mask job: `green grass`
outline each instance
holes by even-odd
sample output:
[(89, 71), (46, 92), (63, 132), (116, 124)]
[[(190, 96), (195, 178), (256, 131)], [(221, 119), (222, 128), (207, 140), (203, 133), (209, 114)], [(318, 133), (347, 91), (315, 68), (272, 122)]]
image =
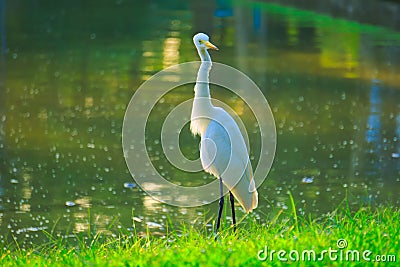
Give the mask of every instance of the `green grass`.
[[(224, 228), (216, 242), (214, 234), (206, 227), (198, 228), (184, 227), (168, 231), (164, 238), (152, 236), (150, 232), (143, 238), (134, 234), (126, 235), (122, 234), (118, 237), (104, 236), (100, 234), (80, 236), (77, 243), (61, 238), (55, 238), (48, 233), (49, 242), (29, 249), (21, 249), (15, 243), (9, 245), (0, 257), (0, 266), (285, 266), (293, 262), (288, 256), (296, 257), (294, 250), (298, 251), (300, 260), (295, 261), (295, 266), (398, 266), (400, 247), (399, 243), (400, 213), (399, 208), (362, 208), (352, 213), (345, 204), (345, 207), (316, 219), (299, 216), (293, 211), (279, 211), (274, 218), (265, 223), (261, 223), (253, 217), (249, 216), (241, 222), (236, 233), (229, 227)], [(395, 259), (386, 259), (397, 262), (374, 262), (376, 255), (394, 255)], [(346, 254), (349, 250), (352, 254), (356, 249), (360, 254), (360, 261), (351, 261), (352, 255), (346, 260)], [(270, 260), (272, 250), (284, 250), (287, 254), (281, 256), (289, 260), (285, 262), (278, 260), (278, 252), (274, 252)], [(343, 250), (338, 249), (337, 242), (340, 238), (347, 240), (347, 246)], [(339, 259), (333, 260), (329, 258), (329, 249), (340, 251), (336, 254)], [(309, 260), (307, 255), (310, 250), (315, 250), (317, 259)], [(258, 253), (262, 258), (266, 254), (260, 251), (267, 247), (269, 256), (263, 261), (258, 258)], [(366, 256), (372, 260), (369, 262), (362, 259), (363, 252), (368, 250), (372, 252)], [(327, 249), (323, 260), (319, 262), (320, 253)], [(304, 250), (305, 259), (301, 259)]]

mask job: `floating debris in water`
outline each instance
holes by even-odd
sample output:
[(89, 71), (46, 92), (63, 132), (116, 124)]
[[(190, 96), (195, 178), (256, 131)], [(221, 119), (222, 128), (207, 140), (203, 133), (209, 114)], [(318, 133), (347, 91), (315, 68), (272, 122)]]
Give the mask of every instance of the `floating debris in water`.
[(131, 182), (125, 182), (123, 186), (125, 187), (123, 188), (135, 188), (136, 186), (136, 184)]
[(395, 159), (400, 158), (400, 153), (392, 153), (392, 158), (397, 158)]
[(29, 232), (36, 232), (41, 231), (49, 228), (46, 226), (42, 226), (40, 227), (31, 227), (19, 229), (18, 229), (14, 232), (19, 235), (19, 234)]
[(313, 183), (314, 179), (313, 177), (305, 177), (303, 178), (302, 179), (302, 183), (310, 184)]
[(77, 204), (75, 202), (71, 201), (66, 201), (65, 204), (67, 207), (73, 207)]
[(140, 222), (142, 222), (142, 219), (138, 217), (133, 217), (133, 221)]
[(15, 179), (11, 179), (10, 182), (10, 183), (14, 184), (18, 184), (19, 182), (19, 181)]
[(89, 148), (95, 148), (95, 144), (91, 143), (88, 143), (87, 146)]
[(163, 226), (161, 224), (153, 222), (146, 222), (147, 227), (152, 228), (162, 228)]
[(30, 227), (26, 228), (27, 231), (34, 232), (41, 231), (49, 228), (47, 226), (43, 226), (41, 227)]
[(281, 202), (277, 202), (276, 205), (278, 207), (284, 209), (282, 210), (287, 210), (288, 208), (289, 207), (285, 204)]

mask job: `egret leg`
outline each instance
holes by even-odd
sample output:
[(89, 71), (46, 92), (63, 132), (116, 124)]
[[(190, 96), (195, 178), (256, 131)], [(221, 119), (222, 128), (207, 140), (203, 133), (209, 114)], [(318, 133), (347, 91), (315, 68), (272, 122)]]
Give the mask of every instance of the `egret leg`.
[(236, 219), (235, 214), (234, 201), (234, 197), (231, 191), (230, 192), (230, 202), (232, 214), (233, 222), (234, 231), (236, 231)]
[(217, 232), (220, 226), (220, 223), (222, 215), (223, 208), (224, 204), (223, 187), (222, 177), (221, 179), (220, 177), (220, 193), (219, 208), (217, 221), (216, 230)]

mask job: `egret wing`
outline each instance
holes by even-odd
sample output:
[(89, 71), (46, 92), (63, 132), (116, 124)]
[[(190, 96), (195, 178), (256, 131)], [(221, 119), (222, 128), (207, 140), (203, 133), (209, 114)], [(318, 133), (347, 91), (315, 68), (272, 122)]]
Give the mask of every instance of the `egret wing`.
[(227, 124), (226, 128), (215, 121), (211, 121), (201, 139), (200, 155), (203, 167), (206, 171), (223, 180), (224, 184), (232, 193), (246, 211), (250, 211), (257, 207), (258, 200), (258, 196), (253, 178), (251, 165), (244, 141), (239, 129), (232, 118), (232, 123)]

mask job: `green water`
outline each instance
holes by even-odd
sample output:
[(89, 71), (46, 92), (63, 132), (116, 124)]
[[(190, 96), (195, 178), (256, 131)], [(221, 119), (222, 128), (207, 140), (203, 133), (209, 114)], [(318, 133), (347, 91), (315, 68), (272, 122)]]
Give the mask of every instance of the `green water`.
[[(118, 234), (120, 229), (133, 228), (142, 233), (148, 225), (155, 234), (165, 232), (167, 219), (176, 226), (184, 222), (200, 225), (216, 215), (217, 203), (197, 208), (180, 208), (158, 203), (137, 187), (129, 188), (134, 181), (126, 167), (121, 144), (122, 121), (126, 107), (136, 88), (154, 74), (167, 66), (199, 59), (191, 41), (193, 34), (200, 31), (207, 32), (220, 51), (212, 54), (213, 60), (230, 65), (246, 73), (262, 90), (269, 102), (275, 118), (278, 139), (276, 156), (269, 176), (259, 189), (259, 206), (252, 216), (265, 220), (279, 209), (291, 209), (287, 191), (292, 191), (299, 213), (318, 215), (331, 211), (347, 196), (353, 206), (369, 205), (378, 206), (383, 204), (396, 206), (400, 204), (400, 47), (400, 33), (381, 27), (361, 24), (279, 6), (238, 1), (206, 5), (194, 1), (183, 4), (177, 1), (147, 1), (139, 4), (134, 1), (2, 1), (7, 10), (2, 16), (2, 46), (0, 94), (1, 171), (0, 192), (0, 242), (10, 242), (14, 237), (23, 245), (43, 240), (42, 228), (61, 236), (90, 231)], [(184, 87), (170, 93), (156, 106), (149, 119), (148, 139), (155, 166), (174, 182), (189, 185), (203, 184), (214, 179), (204, 173), (184, 174), (169, 165), (162, 152), (159, 129), (167, 112), (183, 101), (192, 97), (193, 88)], [(223, 89), (212, 88), (212, 95), (231, 106), (241, 117), (249, 133), (252, 165), (256, 166), (260, 139), (258, 129), (248, 107), (235, 96)], [(192, 159), (198, 158), (198, 138), (193, 138), (187, 124), (180, 136), (183, 154)], [(237, 207), (239, 218), (245, 214)]]

